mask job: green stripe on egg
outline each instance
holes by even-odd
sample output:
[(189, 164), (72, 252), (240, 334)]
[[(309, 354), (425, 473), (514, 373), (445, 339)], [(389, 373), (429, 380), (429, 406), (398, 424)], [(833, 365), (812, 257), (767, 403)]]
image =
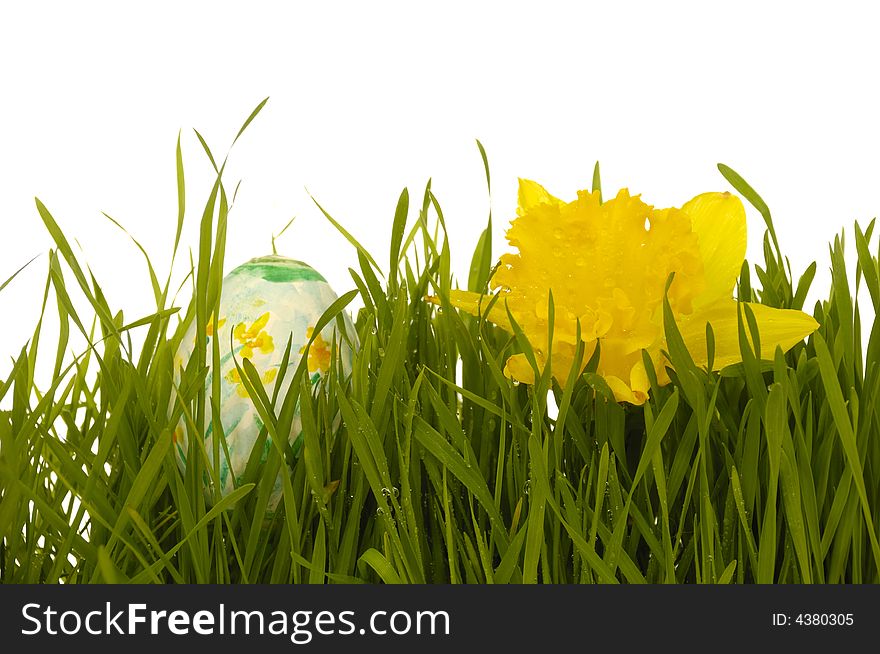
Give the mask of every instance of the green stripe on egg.
[(271, 255), (252, 259), (232, 271), (227, 277), (231, 278), (240, 275), (248, 275), (258, 277), (273, 283), (283, 283), (299, 281), (315, 281), (327, 283), (324, 277), (311, 267), (303, 262), (274, 255)]

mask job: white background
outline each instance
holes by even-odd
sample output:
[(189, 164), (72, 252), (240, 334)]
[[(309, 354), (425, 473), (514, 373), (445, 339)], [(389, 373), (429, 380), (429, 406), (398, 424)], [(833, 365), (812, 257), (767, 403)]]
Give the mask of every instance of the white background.
[[(601, 160), (606, 196), (624, 185), (655, 206), (678, 206), (701, 191), (729, 189), (714, 164), (725, 161), (753, 184), (774, 211), (780, 241), (797, 275), (814, 259), (821, 266), (812, 300), (827, 293), (827, 242), (858, 218), (864, 226), (880, 208), (880, 137), (877, 21), (868, 3), (751, 2), (460, 3), (233, 3), (228, 2), (129, 2), (21, 2), (0, 4), (0, 283), (35, 254), (44, 254), (0, 294), (0, 376), (30, 336), (39, 314), (51, 243), (33, 204), (38, 195), (81, 251), (113, 306), (132, 320), (153, 310), (147, 270), (132, 242), (99, 213), (106, 210), (148, 249), (161, 278), (168, 269), (176, 221), (175, 143), (181, 131), (187, 180), (187, 224), (178, 271), (182, 275), (212, 179), (210, 167), (191, 129), (198, 129), (221, 158), (247, 114), (267, 95), (271, 100), (231, 153), (227, 185), (243, 180), (229, 228), (228, 268), (271, 250), (271, 239), (294, 215), (298, 218), (278, 243), (279, 253), (305, 260), (322, 272), (340, 294), (353, 287), (346, 268), (357, 266), (353, 250), (319, 213), (305, 187), (384, 264), (395, 203), (405, 185), (417, 204), (429, 176), (449, 222), (456, 271), (464, 286), (469, 258), (490, 206), (475, 138), (485, 145), (491, 164), (497, 257), (503, 250), (503, 230), (514, 213), (517, 176), (535, 179), (566, 200), (588, 186), (594, 161)], [(760, 258), (761, 218), (749, 209), (749, 258)], [(45, 358), (54, 357), (50, 324)]]

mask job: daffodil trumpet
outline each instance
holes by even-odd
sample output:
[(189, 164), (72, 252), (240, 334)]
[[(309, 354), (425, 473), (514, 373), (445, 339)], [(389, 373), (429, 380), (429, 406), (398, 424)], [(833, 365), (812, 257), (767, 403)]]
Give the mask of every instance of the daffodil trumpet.
[[(742, 361), (739, 336), (740, 307), (747, 304), (759, 329), (760, 359), (772, 359), (777, 346), (786, 352), (818, 328), (818, 322), (802, 311), (736, 301), (733, 292), (746, 252), (746, 215), (740, 199), (726, 191), (700, 194), (678, 208), (656, 209), (622, 188), (614, 198), (602, 203), (599, 192), (579, 191), (576, 200), (567, 203), (553, 196), (536, 182), (520, 179), (517, 214), (506, 234), (509, 244), (519, 252), (502, 254), (489, 282), (489, 294), (460, 290), (450, 291), (449, 302), (458, 309), (485, 318), (513, 333), (511, 317), (532, 348), (533, 362), (522, 352), (508, 358), (503, 372), (510, 378), (530, 385), (550, 365), (550, 373), (563, 388), (574, 365), (578, 345), (583, 342), (584, 354), (576, 358), (581, 369), (599, 347), (598, 374), (604, 378), (618, 401), (641, 405), (648, 399), (650, 384), (642, 352), (647, 352), (661, 386), (668, 383), (663, 307), (665, 297), (682, 339), (695, 364), (715, 371)], [(714, 336), (714, 348), (707, 348), (707, 323)]]

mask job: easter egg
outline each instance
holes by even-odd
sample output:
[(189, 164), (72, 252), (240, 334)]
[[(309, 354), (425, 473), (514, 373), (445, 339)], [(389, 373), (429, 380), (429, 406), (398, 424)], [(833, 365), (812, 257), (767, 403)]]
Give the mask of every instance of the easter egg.
[[(206, 325), (191, 324), (175, 356), (175, 377), (177, 383), (194, 350), (197, 338), (204, 339), (207, 346), (206, 361), (209, 368), (205, 383), (205, 433), (201, 434), (210, 463), (218, 472), (221, 496), (227, 495), (239, 485), (264, 424), (242, 379), (244, 358), (250, 360), (268, 397), (272, 398), (280, 381), (275, 409), (276, 418), (280, 413), (282, 403), (303, 356), (307, 356), (306, 373), (314, 386), (329, 372), (334, 341), (343, 373), (351, 371), (352, 352), (348, 342), (355, 342), (354, 329), (348, 316), (342, 312), (348, 339), (338, 333), (337, 321), (331, 320), (314, 339), (306, 355), (305, 347), (314, 334), (317, 321), (338, 297), (325, 279), (314, 269), (303, 262), (273, 255), (253, 259), (234, 269), (223, 280), (216, 327), (212, 318)], [(189, 448), (186, 423), (182, 417), (173, 434), (179, 465), (184, 469)], [(287, 440), (297, 454), (301, 449), (302, 429), (298, 404)], [(214, 374), (220, 377), (220, 425), (215, 427), (212, 420), (211, 400)], [(282, 475), (290, 472), (283, 465), (269, 499), (268, 510), (274, 512), (283, 494)], [(214, 437), (220, 428), (225, 436), (228, 452), (220, 445), (219, 465), (213, 466)], [(265, 462), (273, 445), (267, 437), (260, 460)], [(220, 362), (213, 361), (213, 338), (218, 339)], [(285, 371), (281, 368), (289, 339), (291, 344)]]

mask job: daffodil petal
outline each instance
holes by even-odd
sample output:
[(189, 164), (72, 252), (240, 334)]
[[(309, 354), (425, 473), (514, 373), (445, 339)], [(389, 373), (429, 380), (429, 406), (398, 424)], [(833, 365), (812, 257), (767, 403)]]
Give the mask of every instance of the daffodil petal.
[(722, 298), (730, 298), (746, 254), (747, 231), (745, 210), (739, 198), (729, 193), (710, 192), (699, 195), (685, 204), (681, 209), (690, 217), (693, 231), (697, 234), (699, 241), (699, 248), (704, 267), (705, 287), (694, 301), (694, 306), (707, 306)]
[(650, 384), (643, 361), (639, 360), (632, 367), (630, 371), (630, 380), (629, 384), (623, 381), (619, 376), (607, 373), (603, 375), (606, 382), (614, 393), (615, 399), (619, 402), (627, 402), (636, 405), (643, 405), (649, 396)]
[[(678, 326), (686, 346), (697, 365), (708, 365), (706, 337), (706, 322), (710, 323), (713, 329), (715, 345), (713, 369), (718, 370), (726, 366), (741, 362), (737, 314), (738, 304), (736, 300), (724, 299), (704, 308), (696, 310), (693, 314), (679, 318)], [(817, 329), (819, 325), (813, 317), (801, 311), (796, 310), (772, 308), (758, 303), (743, 303), (748, 305), (753, 312), (758, 326), (762, 360), (772, 360), (777, 346), (787, 351)]]
[(519, 181), (517, 215), (522, 216), (531, 209), (541, 204), (559, 205), (562, 201), (553, 196), (541, 185), (533, 181), (520, 178)]
[(641, 400), (638, 404), (644, 403), (647, 399), (650, 388), (650, 383), (643, 361), (639, 360), (633, 367), (630, 374), (630, 387), (634, 395)]
[(616, 376), (610, 375), (605, 375), (604, 379), (613, 392), (617, 402), (628, 402), (635, 405), (639, 405), (643, 404), (647, 398), (647, 394), (638, 393), (634, 392), (623, 380)]
[[(575, 363), (575, 357), (577, 346), (566, 342), (558, 341), (554, 339), (552, 347), (553, 349), (550, 360), (552, 374), (559, 384), (561, 388), (565, 388), (570, 374)], [(585, 348), (578, 367), (576, 374), (580, 374), (586, 366), (587, 362), (594, 352), (598, 341), (595, 339), (584, 341)]]
[[(449, 297), (450, 303), (457, 308), (478, 317), (484, 314), (489, 321), (507, 330), (512, 331), (505, 306), (503, 296), (496, 300), (486, 316), (486, 309), (494, 298), (490, 295), (461, 290), (451, 290)], [(427, 300), (435, 304), (440, 304), (440, 300), (435, 296), (428, 296)]]
[(510, 356), (505, 364), (504, 371), (505, 376), (519, 382), (529, 384), (535, 384), (535, 379), (534, 370), (525, 355), (521, 353)]

